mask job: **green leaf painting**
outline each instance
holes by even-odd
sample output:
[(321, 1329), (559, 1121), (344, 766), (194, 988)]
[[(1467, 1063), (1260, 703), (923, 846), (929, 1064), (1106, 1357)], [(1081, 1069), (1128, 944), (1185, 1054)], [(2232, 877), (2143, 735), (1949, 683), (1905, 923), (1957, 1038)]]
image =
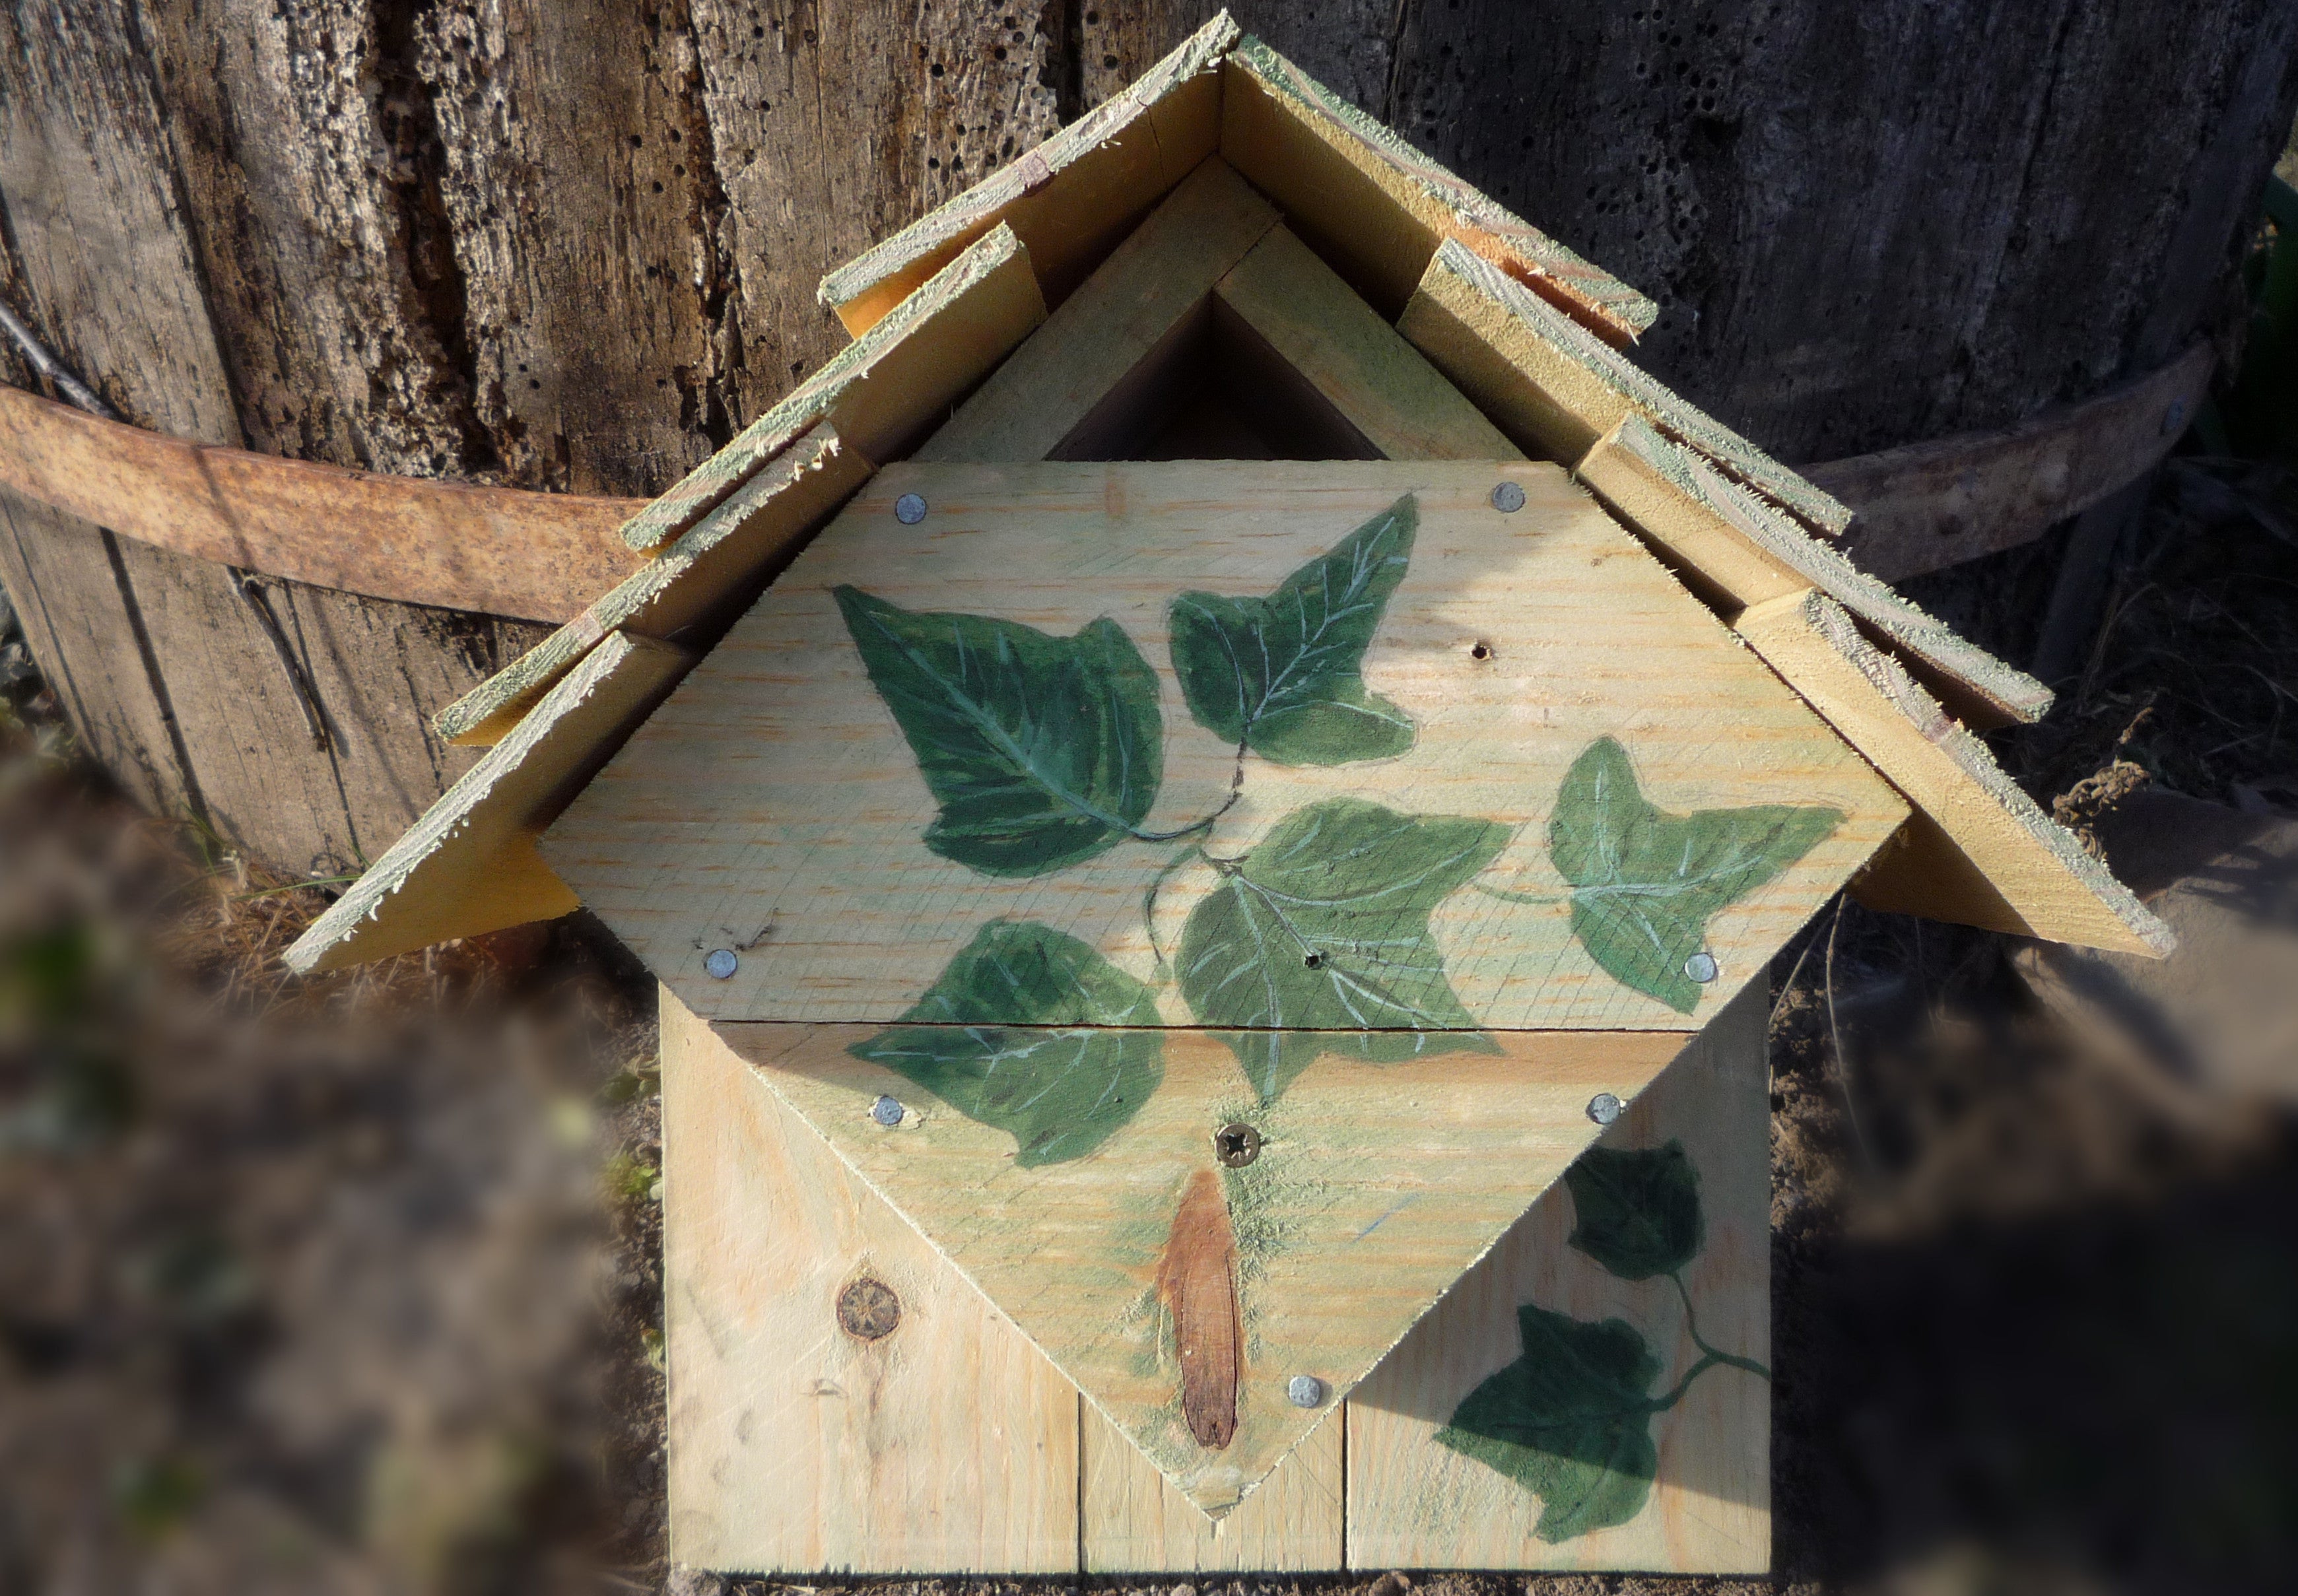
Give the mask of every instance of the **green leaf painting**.
[(1658, 1456), (1649, 1422), (1657, 1408), (1649, 1393), (1662, 1367), (1637, 1329), (1617, 1318), (1590, 1324), (1527, 1304), (1517, 1310), (1522, 1356), (1473, 1388), (1434, 1438), (1441, 1445), (1490, 1466), (1541, 1498), (1542, 1510), (1533, 1533), (1551, 1544), (1631, 1520), (1643, 1509), (1657, 1470)]
[(1592, 1324), (1527, 1304), (1517, 1309), (1521, 1357), (1472, 1389), (1435, 1438), (1439, 1443), (1493, 1468), (1542, 1499), (1536, 1534), (1552, 1543), (1631, 1520), (1645, 1507), (1658, 1462), (1650, 1418), (1675, 1407), (1699, 1377), (1719, 1365), (1771, 1378), (1763, 1363), (1715, 1348), (1702, 1337), (1682, 1272), (1705, 1244), (1698, 1173), (1679, 1141), (1654, 1149), (1589, 1148), (1565, 1173), (1577, 1218), (1570, 1243), (1615, 1276), (1635, 1282), (1666, 1276), (1683, 1307), (1683, 1334), (1700, 1354), (1670, 1391), (1655, 1398), (1649, 1389), (1664, 1366), (1635, 1327), (1617, 1318)]
[(853, 1056), (890, 1067), (969, 1118), (1013, 1134), (1024, 1168), (1062, 1162), (1087, 1154), (1133, 1116), (1162, 1081), (1162, 1044), (1153, 993), (1083, 942), (1038, 923), (996, 921), (984, 926), (897, 1026), (848, 1048)]
[(1697, 1171), (1680, 1142), (1673, 1140), (1657, 1148), (1625, 1150), (1590, 1147), (1565, 1173), (1577, 1219), (1569, 1243), (1621, 1278), (1639, 1281), (1679, 1271), (1698, 1253), (1705, 1239)]
[(1087, 859), (1132, 833), (1155, 800), (1161, 775), (1162, 725), (1155, 676), (1123, 629), (1104, 616), (1068, 638), (1056, 638), (1018, 623), (972, 615), (908, 611), (847, 585), (834, 593), (874, 686), (899, 724), (940, 811), (923, 838), (932, 852), (991, 876), (1031, 876)]
[(1600, 965), (1623, 983), (1684, 1013), (1693, 1011), (1702, 992), (1686, 963), (1704, 950), (1707, 921), (1715, 913), (1767, 882), (1831, 832), (1844, 816), (1833, 807), (1766, 806), (1671, 815), (1644, 799), (1627, 753), (1608, 736), (1594, 742), (1575, 760), (1562, 781), (1550, 827), (1550, 855), (1557, 869), (1572, 886), (1571, 922), (1575, 936)]
[(1391, 596), (1405, 574), (1418, 525), (1418, 500), (1408, 494), (1351, 533), (1327, 553), (1302, 566), (1265, 598), (1232, 599), (1197, 591), (1181, 594), (1171, 606), (1171, 654), (1186, 703), (1196, 722), (1223, 739), (1285, 765), (1326, 765), (1401, 754), (1413, 744), (1414, 725), (1402, 709), (1368, 690), (1360, 675), (1362, 662)]
[(1212, 860), (1220, 880), (1186, 920), (1177, 959), (1182, 994), (1200, 1022), (1211, 1027), (1291, 1033), (1228, 1038), (1258, 1092), (1267, 1101), (1319, 1054), (1334, 1051), (1386, 1063), (1434, 1052), (1492, 1049), (1449, 984), (1427, 917), (1441, 901), (1492, 863), (1509, 839), (1507, 827), (1473, 817), (1403, 815), (1361, 799), (1341, 798), (1320, 801), (1287, 815), (1241, 860)]

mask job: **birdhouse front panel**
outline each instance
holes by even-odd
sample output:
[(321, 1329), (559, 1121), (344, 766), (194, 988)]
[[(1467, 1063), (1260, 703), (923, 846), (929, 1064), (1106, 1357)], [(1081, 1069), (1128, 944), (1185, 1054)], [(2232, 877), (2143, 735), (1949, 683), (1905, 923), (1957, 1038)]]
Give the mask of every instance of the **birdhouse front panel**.
[(1629, 1102), (1906, 817), (1894, 793), (1558, 467), (1519, 462), (908, 464), (880, 472), (638, 733), (545, 839), (550, 864), (854, 1169), (988, 1295), (1198, 1509), (1231, 1510), (1597, 1136), (1594, 1101)]
[[(1905, 820), (1905, 808), (1864, 763), (1559, 468), (1540, 462), (1179, 462), (891, 467), (876, 476), (551, 829), (545, 857), (695, 1013), (716, 1021), (1199, 1025), (1266, 1032), (1238, 1062), (1270, 1096), (1328, 1046), (1392, 1062), (1509, 1030), (1696, 1030)], [(980, 972), (1026, 956), (1063, 972), (1062, 988), (997, 994)]]

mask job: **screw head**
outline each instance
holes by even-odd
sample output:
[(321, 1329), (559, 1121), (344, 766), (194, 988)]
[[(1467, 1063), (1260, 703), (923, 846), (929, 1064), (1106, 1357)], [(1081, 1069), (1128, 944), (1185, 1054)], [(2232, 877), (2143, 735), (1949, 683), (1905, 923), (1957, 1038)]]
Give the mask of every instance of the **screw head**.
[(1586, 1112), (1590, 1119), (1600, 1125), (1608, 1126), (1618, 1120), (1624, 1109), (1624, 1104), (1619, 1097), (1609, 1092), (1597, 1094), (1588, 1104)]
[(1684, 975), (1696, 983), (1707, 984), (1716, 980), (1719, 973), (1719, 967), (1713, 955), (1702, 949), (1687, 958), (1683, 965)]
[(1213, 1135), (1217, 1160), (1226, 1167), (1242, 1168), (1256, 1161), (1262, 1144), (1262, 1137), (1253, 1126), (1241, 1122), (1233, 1122), (1221, 1128)]
[(916, 525), (924, 519), (928, 511), (927, 502), (922, 495), (913, 492), (900, 495), (895, 502), (895, 514), (897, 521), (905, 525)]
[(1502, 513), (1513, 513), (1522, 509), (1526, 498), (1524, 488), (1517, 482), (1505, 481), (1495, 486), (1491, 494), (1491, 503)]
[(706, 959), (706, 969), (710, 976), (722, 980), (731, 978), (737, 971), (739, 964), (738, 956), (732, 949), (719, 948), (709, 952)]
[(889, 1128), (897, 1126), (905, 1117), (905, 1110), (899, 1101), (890, 1096), (881, 1095), (875, 1100), (871, 1111), (871, 1117), (879, 1126)]
[(1303, 1409), (1314, 1409), (1322, 1405), (1327, 1396), (1327, 1384), (1314, 1375), (1302, 1374), (1292, 1377), (1286, 1386), (1287, 1400), (1294, 1406)]

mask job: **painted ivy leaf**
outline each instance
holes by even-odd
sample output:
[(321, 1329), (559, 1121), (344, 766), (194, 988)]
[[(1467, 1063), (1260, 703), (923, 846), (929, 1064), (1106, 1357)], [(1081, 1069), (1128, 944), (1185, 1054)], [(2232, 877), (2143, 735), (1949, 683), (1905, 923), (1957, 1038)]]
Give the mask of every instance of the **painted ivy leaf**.
[(1264, 1102), (1272, 1099), (1314, 1058), (1327, 1051), (1387, 1063), (1441, 1051), (1494, 1051), (1449, 984), (1428, 918), (1436, 905), (1492, 862), (1509, 839), (1507, 827), (1477, 818), (1401, 815), (1364, 800), (1337, 797), (1289, 814), (1239, 862), (1220, 864), (1219, 885), (1190, 913), (1177, 956), (1182, 994), (1201, 1024), (1244, 1032), (1227, 1038)]
[(1636, 1328), (1618, 1319), (1588, 1323), (1526, 1304), (1517, 1311), (1523, 1356), (1474, 1387), (1434, 1438), (1441, 1444), (1496, 1469), (1542, 1499), (1535, 1534), (1554, 1544), (1634, 1518), (1648, 1501), (1659, 1460), (1649, 1422), (1659, 1406), (1648, 1394), (1661, 1366)]
[(1686, 971), (1686, 962), (1705, 950), (1707, 921), (1714, 914), (1772, 880), (1833, 830), (1844, 815), (1829, 806), (1760, 806), (1671, 815), (1645, 800), (1625, 749), (1607, 736), (1583, 750), (1563, 779), (1550, 827), (1550, 856), (1557, 869), (1572, 886), (1571, 921), (1575, 935), (1598, 963), (1622, 983), (1688, 1013), (1697, 1005), (1703, 988)]
[(1136, 1114), (1163, 1079), (1161, 1022), (1151, 990), (1079, 939), (1038, 923), (999, 921), (985, 925), (898, 1024), (848, 1048), (853, 1056), (891, 1068), (971, 1120), (1012, 1132), (1024, 1168), (1062, 1162), (1088, 1154)]
[(1405, 575), (1418, 525), (1418, 500), (1409, 494), (1352, 533), (1326, 554), (1299, 567), (1266, 598), (1233, 599), (1200, 591), (1185, 592), (1171, 605), (1172, 657), (1190, 711), (1201, 726), (1279, 764), (1326, 765), (1397, 755), (1412, 746), (1415, 727), (1404, 711), (1366, 689), (1360, 674), (1363, 659), (1393, 591)]
[(1029, 876), (1061, 868), (1104, 851), (1130, 832), (1150, 811), (1161, 778), (1162, 727), (1154, 674), (1122, 628), (1104, 616), (1069, 638), (1054, 637), (1019, 623), (973, 615), (908, 611), (848, 585), (833, 591), (872, 682), (900, 725), (940, 811), (923, 836), (932, 852), (991, 876)]
[(1698, 1173), (1678, 1139), (1657, 1148), (1626, 1150), (1591, 1147), (1565, 1172), (1577, 1217), (1569, 1242), (1619, 1278), (1635, 1282), (1674, 1272), (1687, 1265), (1705, 1244)]

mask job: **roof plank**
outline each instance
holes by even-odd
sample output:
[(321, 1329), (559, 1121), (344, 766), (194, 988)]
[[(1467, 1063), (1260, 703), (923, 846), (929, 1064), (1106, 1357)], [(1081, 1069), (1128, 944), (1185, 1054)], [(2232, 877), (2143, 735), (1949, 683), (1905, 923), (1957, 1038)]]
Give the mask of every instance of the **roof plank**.
[(1982, 728), (2037, 720), (2050, 707), (2054, 695), (2042, 683), (1979, 649), (1708, 465), (1702, 456), (1662, 436), (1640, 416), (1624, 418), (1583, 459), (1575, 475), (1635, 532), (1674, 566), (1699, 595), (1727, 613), (1813, 587), (1849, 610), (1873, 641), (1893, 651), (1964, 724)]
[(2004, 773), (1983, 743), (1959, 724), (1893, 658), (1871, 646), (1844, 608), (1820, 591), (1806, 591), (1750, 606), (1733, 624), (1741, 638), (1900, 791), (1917, 813), (1853, 882), (1853, 894), (1871, 907), (2107, 950), (2160, 957), (2174, 946), (2174, 934)]
[(1441, 245), (1399, 320), (1399, 330), (1518, 442), (1539, 456), (1575, 466), (1603, 435), (1633, 414), (1715, 461), (1731, 475), (1822, 532), (1837, 533), (1851, 520), (1851, 510), (1740, 435), (1699, 411), (1512, 277), (1453, 240)]
[(605, 640), (547, 695), (509, 735), (467, 773), (298, 939), (284, 956), (291, 970), (306, 974), (409, 952), (439, 942), (561, 915), (580, 906), (577, 898), (535, 852), (534, 839), (693, 662), (687, 655), (661, 643), (618, 633)]

